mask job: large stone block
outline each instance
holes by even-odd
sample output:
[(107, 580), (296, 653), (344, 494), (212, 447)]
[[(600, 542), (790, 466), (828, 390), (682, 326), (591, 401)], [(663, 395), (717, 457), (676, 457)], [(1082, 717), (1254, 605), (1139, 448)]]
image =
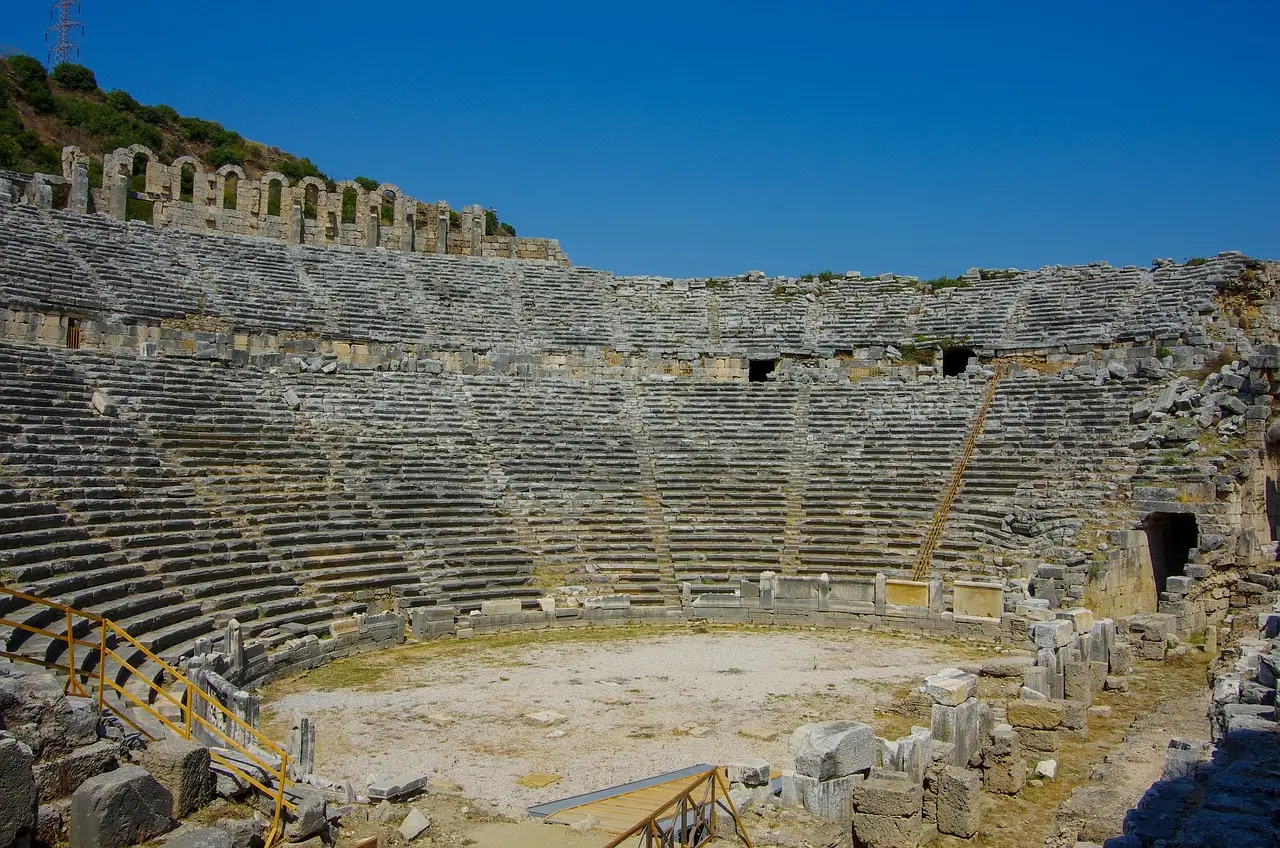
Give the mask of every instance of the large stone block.
[(1037, 648), (1042, 649), (1056, 650), (1069, 644), (1075, 634), (1074, 625), (1069, 621), (1056, 619), (1049, 621), (1036, 622), (1031, 627), (1033, 639)]
[(1018, 733), (1022, 747), (1027, 750), (1040, 754), (1054, 754), (1060, 749), (1060, 732), (1056, 730), (1048, 730), (1024, 728), (1018, 728)]
[(1065, 699), (1083, 704), (1086, 708), (1092, 703), (1093, 683), (1092, 672), (1088, 664), (1083, 662), (1070, 662), (1065, 664), (1063, 670)]
[(151, 743), (148, 747), (133, 754), (133, 759), (145, 768), (171, 793), (173, 802), (172, 817), (181, 818), (188, 816), (211, 801), (214, 797), (215, 777), (210, 768), (210, 751), (194, 742), (171, 736), (159, 741)]
[(1133, 656), (1132, 648), (1129, 644), (1116, 642), (1112, 645), (1109, 656), (1110, 671), (1112, 675), (1121, 675), (1128, 674), (1132, 670)]
[(114, 742), (105, 739), (91, 745), (77, 749), (66, 756), (37, 764), (35, 770), (40, 800), (49, 801), (71, 795), (86, 779), (113, 770), (118, 766), (120, 758), (120, 747)]
[(726, 764), (729, 783), (740, 783), (745, 786), (750, 787), (766, 786), (770, 781), (771, 766), (769, 761), (756, 758), (740, 758)]
[(1007, 722), (1015, 727), (1047, 730), (1054, 729), (1062, 724), (1063, 708), (1061, 704), (1053, 701), (1035, 701), (1019, 699), (1008, 701), (1006, 709)]
[(169, 848), (233, 848), (233, 840), (231, 834), (220, 828), (185, 825), (176, 830), (164, 840), (163, 845)]
[(1076, 634), (1084, 634), (1089, 632), (1095, 623), (1092, 611), (1082, 607), (1055, 611), (1055, 619), (1069, 621), (1072, 625)]
[(944, 770), (938, 783), (937, 826), (941, 833), (967, 838), (974, 836), (978, 831), (981, 818), (981, 798), (982, 782), (978, 773), (967, 769), (951, 767)]
[(922, 689), (935, 703), (950, 706), (956, 706), (976, 695), (978, 680), (976, 676), (954, 668), (950, 668), (925, 678)]
[(792, 770), (785, 770), (781, 779), (781, 799), (784, 806), (803, 808), (819, 819), (838, 822), (844, 819), (851, 791), (865, 780), (862, 774), (853, 774), (828, 780), (821, 780), (797, 773)]
[(937, 742), (948, 743), (953, 746), (950, 764), (964, 766), (981, 744), (981, 724), (980, 705), (977, 699), (972, 698), (955, 707), (938, 704), (932, 704), (931, 724), (932, 738)]
[(910, 817), (900, 817), (880, 816), (854, 812), (850, 821), (853, 848), (918, 848), (922, 835), (922, 819), (920, 813)]
[(799, 774), (823, 780), (827, 780), (869, 770), (874, 766), (877, 747), (872, 728), (866, 724), (849, 720), (802, 725), (793, 732), (789, 747), (795, 758), (795, 771)]
[(31, 845), (36, 831), (37, 815), (37, 787), (33, 771), (34, 758), (31, 748), (7, 732), (0, 731), (0, 846), (16, 848), (26, 848)]
[(1000, 794), (1015, 795), (1022, 790), (1026, 777), (1026, 766), (1022, 756), (1020, 740), (1017, 733), (1011, 730), (996, 730), (992, 735), (990, 744), (984, 750), (982, 759), (984, 788), (989, 792)]
[(116, 770), (91, 778), (83, 783), (72, 795), (69, 834), (69, 848), (123, 848), (148, 841), (166, 832), (171, 826), (170, 814), (173, 804), (173, 795), (142, 767), (125, 766)]
[(906, 817), (919, 813), (921, 809), (923, 793), (922, 787), (913, 781), (905, 779), (887, 779), (878, 777), (863, 781), (854, 787), (850, 797), (853, 812), (882, 816)]

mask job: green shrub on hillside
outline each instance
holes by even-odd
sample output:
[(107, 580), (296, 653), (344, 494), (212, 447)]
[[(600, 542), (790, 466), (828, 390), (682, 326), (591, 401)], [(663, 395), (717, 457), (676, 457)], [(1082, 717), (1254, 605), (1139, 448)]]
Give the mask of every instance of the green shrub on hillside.
[(56, 103), (49, 87), (47, 75), (43, 66), (36, 60), (26, 55), (17, 55), (7, 59), (7, 65), (13, 73), (26, 100), (37, 114), (53, 114), (56, 110)]
[(62, 88), (69, 91), (88, 92), (96, 91), (98, 87), (95, 75), (90, 69), (82, 65), (66, 62), (62, 62), (55, 67), (52, 74), (52, 79)]
[(374, 179), (362, 176), (356, 176), (353, 181), (358, 185), (367, 191), (373, 191), (377, 189), (379, 183)]
[(292, 184), (306, 177), (314, 177), (327, 181), (327, 176), (306, 157), (299, 159), (290, 159), (282, 162), (278, 168), (279, 172), (287, 176)]
[(500, 236), (515, 237), (516, 233), (514, 227), (507, 223), (500, 221), (495, 210), (486, 210), (485, 215), (485, 236)]
[(5, 136), (0, 136), (0, 169), (17, 169), (21, 160), (21, 150), (16, 142), (13, 138)]
[(245, 152), (242, 146), (236, 145), (226, 145), (213, 148), (208, 157), (208, 164), (215, 169), (231, 164), (243, 166), (245, 162)]
[(126, 92), (118, 89), (107, 92), (106, 99), (107, 105), (119, 112), (134, 112), (140, 105), (133, 97)]

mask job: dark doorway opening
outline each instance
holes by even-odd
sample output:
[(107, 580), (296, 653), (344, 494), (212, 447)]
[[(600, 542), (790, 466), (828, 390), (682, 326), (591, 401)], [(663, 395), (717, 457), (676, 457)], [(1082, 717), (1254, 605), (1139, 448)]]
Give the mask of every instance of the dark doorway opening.
[(1198, 545), (1198, 530), (1196, 517), (1189, 513), (1152, 513), (1144, 522), (1156, 588), (1158, 593), (1166, 591), (1167, 577), (1183, 575), (1191, 549)]
[(749, 360), (749, 371), (748, 376), (749, 382), (766, 382), (768, 375), (774, 371), (778, 362), (777, 360)]
[(972, 349), (965, 347), (951, 347), (943, 350), (942, 359), (943, 376), (948, 377), (963, 374), (967, 368), (969, 363), (976, 355)]
[(1280, 540), (1280, 488), (1274, 478), (1267, 476), (1265, 487), (1265, 508), (1270, 533), (1269, 538), (1273, 541)]
[(66, 347), (70, 349), (78, 349), (81, 345), (81, 330), (80, 319), (75, 317), (68, 317), (66, 331)]

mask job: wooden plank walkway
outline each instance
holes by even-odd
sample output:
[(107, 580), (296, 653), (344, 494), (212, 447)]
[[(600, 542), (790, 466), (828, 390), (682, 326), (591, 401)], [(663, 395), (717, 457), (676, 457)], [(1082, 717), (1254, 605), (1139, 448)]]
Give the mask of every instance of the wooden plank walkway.
[[(588, 815), (594, 816), (598, 823), (597, 827), (605, 832), (622, 834), (650, 815), (682, 790), (702, 780), (704, 771), (691, 776), (686, 775), (633, 790), (612, 795), (558, 811), (545, 817), (544, 822), (567, 825), (580, 821)], [(772, 776), (776, 778), (781, 772), (775, 772)]]

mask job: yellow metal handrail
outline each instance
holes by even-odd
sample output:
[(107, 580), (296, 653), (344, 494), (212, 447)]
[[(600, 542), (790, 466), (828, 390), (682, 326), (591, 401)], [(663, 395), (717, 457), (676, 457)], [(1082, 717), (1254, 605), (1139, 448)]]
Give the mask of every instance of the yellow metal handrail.
[[(628, 839), (638, 836), (640, 848), (699, 848), (714, 839), (718, 822), (718, 808), (723, 807), (732, 818), (736, 834), (748, 848), (753, 848), (751, 840), (731, 799), (721, 768), (713, 768), (697, 775), (660, 807), (613, 840), (604, 848), (617, 848)], [(671, 818), (673, 823), (666, 833), (662, 833), (661, 822)], [(693, 822), (688, 821), (688, 813), (693, 813)]]
[(986, 418), (1000, 381), (1005, 373), (1006, 363), (997, 359), (992, 377), (989, 382), (968, 435), (953, 469), (951, 476), (937, 506), (928, 531), (919, 551), (912, 572), (912, 579), (918, 581), (924, 579), (927, 573), (953, 503), (960, 490), (965, 472), (976, 449), (977, 442), (983, 431)]
[[(225, 756), (211, 750), (211, 758), (274, 801), (274, 816), (266, 840), (268, 848), (283, 835), (283, 815), (296, 806), (287, 798), (289, 753), (236, 715), (118, 625), (104, 617), (0, 585), (0, 594), (61, 613), (65, 621), (65, 633), (58, 633), (20, 621), (0, 617), (0, 625), (44, 637), (66, 644), (65, 663), (51, 662), (0, 648), (0, 657), (66, 673), (65, 693), (94, 698), (100, 713), (104, 708), (104, 699), (108, 690), (148, 714), (163, 726), (185, 739), (192, 739), (194, 728), (202, 728), (221, 743), (272, 776), (266, 784)], [(143, 673), (115, 649), (120, 642), (159, 666), (164, 676), (185, 687), (185, 695), (180, 700)], [(129, 672), (133, 679), (143, 682), (151, 694), (144, 701), (106, 674), (108, 661)], [(205, 717), (204, 712), (225, 718), (229, 729), (240, 728), (253, 745), (245, 744)], [(151, 706), (156, 697), (162, 697), (179, 710), (180, 721), (173, 721)], [(97, 655), (96, 671), (90, 672), (76, 664), (76, 647), (87, 649), (89, 656)], [(152, 741), (157, 737), (120, 709), (115, 715)], [(75, 635), (76, 626), (88, 622), (98, 641), (90, 642)], [(270, 756), (267, 760), (255, 753), (254, 747)], [(91, 680), (96, 683), (96, 694), (87, 688)]]

